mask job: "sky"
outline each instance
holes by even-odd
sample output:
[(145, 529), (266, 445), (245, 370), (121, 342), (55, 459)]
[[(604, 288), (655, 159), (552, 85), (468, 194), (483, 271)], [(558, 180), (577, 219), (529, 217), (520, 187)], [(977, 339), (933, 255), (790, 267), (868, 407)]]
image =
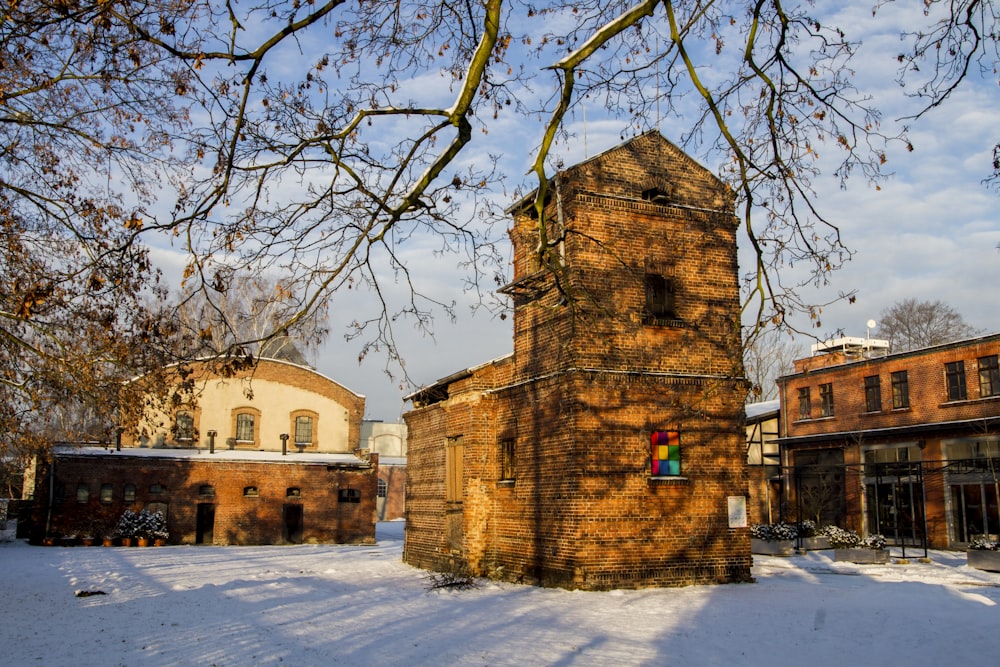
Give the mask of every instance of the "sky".
[[(914, 151), (910, 153), (899, 143), (886, 150), (891, 177), (877, 189), (862, 178), (852, 178), (845, 189), (831, 173), (830, 162), (814, 183), (817, 204), (830, 221), (840, 228), (844, 242), (856, 255), (821, 288), (804, 290), (805, 298), (814, 303), (831, 303), (820, 312), (819, 327), (801, 317), (791, 323), (821, 338), (836, 335), (879, 337), (878, 326), (870, 331), (865, 324), (894, 303), (907, 298), (946, 302), (982, 333), (1000, 332), (1000, 319), (995, 286), (1000, 284), (1000, 222), (996, 213), (1000, 193), (982, 182), (992, 171), (992, 149), (1000, 122), (1000, 96), (996, 73), (976, 74), (942, 106), (917, 119), (904, 118), (915, 108), (905, 95), (913, 89), (897, 85), (897, 55), (905, 46), (900, 40), (900, 12), (915, 10), (906, 3), (889, 4), (873, 16), (870, 1), (838, 3), (823, 20), (843, 27), (863, 43), (852, 74), (853, 82), (883, 110), (883, 130), (889, 135), (906, 125)], [(422, 288), (442, 302), (457, 304), (454, 322), (438, 312), (432, 337), (421, 333), (404, 320), (397, 323), (397, 339), (410, 383), (390, 363), (390, 378), (384, 353), (371, 354), (359, 363), (360, 344), (344, 340), (345, 326), (371, 302), (370, 293), (339, 294), (331, 311), (329, 339), (313, 358), (317, 369), (352, 390), (366, 396), (366, 418), (397, 422), (409, 407), (402, 399), (420, 386), (511, 352), (511, 318), (500, 319), (500, 311), (478, 308), (476, 299), (464, 290), (460, 256), (436, 253), (435, 242), (417, 243), (407, 253), (409, 268), (422, 279)], [(538, 118), (506, 114), (490, 127), (489, 137), (477, 135), (461, 160), (480, 163), (490, 153), (499, 155), (509, 184), (494, 200), (504, 209), (531, 185), (526, 174), (543, 129)], [(595, 106), (577, 110), (566, 123), (574, 138), (557, 146), (552, 157), (568, 166), (620, 144), (625, 123)], [(420, 101), (447, 94), (447, 79), (428, 74), (401, 83), (400, 96), (412, 95)], [(666, 115), (654, 123), (668, 139), (680, 144), (686, 119)], [(719, 172), (718, 157), (695, 155), (712, 172)], [(744, 238), (740, 250), (741, 270), (752, 264)], [(855, 293), (855, 302), (837, 301), (838, 294)], [(796, 267), (783, 269), (785, 279), (795, 278)], [(167, 264), (176, 259), (161, 251), (158, 258)], [(796, 339), (806, 350), (812, 340)], [(503, 241), (502, 250), (510, 259), (510, 247)]]
[[(804, 291), (814, 303), (831, 303), (821, 311), (817, 328), (802, 317), (792, 323), (822, 338), (837, 335), (878, 337), (878, 327), (869, 331), (866, 325), (894, 303), (909, 298), (946, 303), (962, 314), (969, 324), (985, 333), (1000, 332), (1000, 314), (996, 286), (1000, 284), (1000, 192), (983, 184), (992, 169), (992, 148), (1000, 121), (1000, 96), (995, 76), (975, 76), (944, 105), (915, 120), (904, 118), (914, 106), (896, 81), (900, 43), (897, 9), (890, 5), (873, 18), (870, 2), (841, 3), (829, 22), (844, 26), (862, 42), (861, 54), (855, 63), (854, 83), (871, 95), (883, 112), (883, 127), (889, 135), (906, 125), (914, 150), (910, 153), (901, 145), (889, 145), (887, 154), (890, 177), (877, 188), (859, 178), (850, 179), (846, 189), (828, 172), (816, 180), (817, 202), (856, 255), (831, 277), (828, 285)], [(449, 273), (446, 257), (429, 258), (441, 280), (442, 295), (459, 303), (457, 320), (437, 319), (434, 339), (415, 334), (402, 345), (409, 375), (418, 384), (429, 384), (456, 371), (494, 359), (512, 351), (511, 323), (485, 310), (472, 311), (473, 300), (463, 293), (458, 273)], [(367, 417), (395, 421), (407, 408), (400, 399), (414, 389), (387, 380), (373, 359), (359, 366), (341, 341), (333, 335), (317, 361), (318, 368), (368, 397)], [(567, 166), (620, 144), (623, 122), (600, 116), (597, 108), (571, 117), (568, 128), (577, 139), (557, 147), (556, 154)], [(535, 146), (542, 128), (526, 121), (497, 132), (510, 174), (526, 173), (529, 156), (509, 147)], [(658, 124), (665, 137), (679, 144), (684, 125), (667, 116)], [(740, 251), (740, 268), (752, 265), (744, 238)], [(855, 292), (855, 302), (836, 301), (838, 294)], [(717, 171), (709, 156), (696, 156), (707, 168)], [(804, 350), (814, 341), (797, 337)]]
[(402, 563), (403, 522), (378, 523), (376, 546), (312, 545), (263, 547), (34, 547), (21, 542), (0, 543), (0, 586), (7, 612), (0, 629), (5, 664), (244, 667), (336, 665), (439, 666), (740, 665), (802, 666), (990, 664), (1000, 645), (1000, 574), (969, 568), (964, 552), (930, 551), (930, 563), (862, 565), (833, 561), (830, 549), (789, 557), (754, 556), (754, 583), (659, 589), (580, 592), (483, 581), (470, 590), (431, 590), (427, 573)]

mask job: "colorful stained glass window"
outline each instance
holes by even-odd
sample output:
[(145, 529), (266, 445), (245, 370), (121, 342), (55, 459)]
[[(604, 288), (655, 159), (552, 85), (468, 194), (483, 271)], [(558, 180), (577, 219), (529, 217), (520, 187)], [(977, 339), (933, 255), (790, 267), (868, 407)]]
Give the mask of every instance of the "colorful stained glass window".
[(679, 431), (654, 431), (651, 436), (651, 472), (653, 476), (676, 476), (681, 474)]

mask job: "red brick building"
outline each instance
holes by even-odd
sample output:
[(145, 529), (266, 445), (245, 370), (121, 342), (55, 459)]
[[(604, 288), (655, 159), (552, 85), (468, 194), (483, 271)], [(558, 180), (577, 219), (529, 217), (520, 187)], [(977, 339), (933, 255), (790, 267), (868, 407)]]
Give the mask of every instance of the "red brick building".
[[(361, 447), (360, 437), (364, 398), (306, 366), (276, 359), (260, 359), (255, 369), (239, 376), (217, 375), (199, 363), (185, 369), (194, 380), (176, 401), (143, 400), (140, 414), (125, 417), (121, 447), (56, 447), (48, 460), (37, 465), (33, 482), (25, 484), (34, 491), (33, 538), (104, 532), (127, 510), (157, 509), (165, 514), (171, 543), (200, 544), (374, 543), (380, 457)], [(141, 378), (132, 385), (143, 387)]]
[[(744, 513), (747, 484), (742, 416), (746, 391), (741, 362), (735, 231), (731, 191), (657, 132), (650, 132), (555, 175), (541, 226), (531, 196), (509, 210), (513, 217), (514, 281), (504, 289), (514, 303), (514, 350), (511, 355), (452, 375), (410, 396), (414, 409), (405, 415), (409, 433), (405, 561), (415, 566), (567, 588), (602, 589), (746, 581), (750, 579), (749, 539)], [(535, 250), (544, 242), (553, 250), (545, 267)]]
[(161, 511), (166, 516), (170, 544), (258, 545), (263, 544), (334, 543), (375, 544), (375, 506), (378, 463), (376, 454), (366, 460), (347, 454), (288, 454), (223, 450), (214, 452), (185, 449), (122, 449), (95, 447), (56, 447), (49, 462), (36, 473), (34, 523), (36, 540), (46, 534), (57, 537), (90, 534), (99, 539), (109, 532), (126, 509)]
[(1000, 534), (1000, 483), (1000, 436), (996, 435), (1000, 419), (1000, 333), (902, 353), (887, 354), (887, 349), (872, 348), (865, 339), (845, 339), (816, 347), (814, 356), (795, 362), (795, 373), (779, 378), (781, 405), (781, 447), (789, 497), (795, 506), (811, 505), (803, 516), (869, 533), (881, 533), (899, 544), (926, 544), (934, 548), (963, 547), (976, 536)]

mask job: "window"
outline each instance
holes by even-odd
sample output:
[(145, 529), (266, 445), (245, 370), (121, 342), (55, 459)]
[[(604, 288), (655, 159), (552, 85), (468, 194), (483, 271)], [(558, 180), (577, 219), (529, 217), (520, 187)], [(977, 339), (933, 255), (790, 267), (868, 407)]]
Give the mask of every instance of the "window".
[(85, 484), (81, 484), (77, 486), (76, 498), (76, 502), (81, 504), (89, 502), (89, 487)]
[(387, 498), (387, 482), (383, 479), (377, 479), (377, 498)]
[(867, 412), (876, 412), (881, 410), (880, 379), (878, 375), (873, 376), (868, 376), (864, 378), (865, 401), (865, 408)]
[(179, 412), (175, 415), (175, 436), (177, 441), (192, 441), (194, 438), (194, 417), (192, 413), (187, 411)]
[(215, 491), (213, 485), (201, 485), (198, 492), (199, 496), (205, 496), (210, 497), (215, 495)]
[(651, 476), (679, 476), (681, 472), (681, 464), (679, 436), (679, 431), (654, 431), (651, 436)]
[(113, 484), (102, 484), (100, 491), (100, 502), (103, 504), (108, 504), (112, 503), (113, 499)]
[(448, 438), (446, 443), (445, 460), (446, 469), (445, 488), (445, 498), (447, 502), (462, 502), (463, 494), (463, 474), (464, 442), (462, 436)]
[(246, 486), (243, 490), (244, 497), (259, 497), (259, 490), (257, 486)]
[(967, 396), (965, 377), (964, 361), (949, 362), (945, 364), (946, 376), (947, 400), (951, 401), (966, 400)]
[(298, 487), (291, 487), (286, 490), (286, 498), (301, 498), (301, 489)]
[(126, 483), (123, 488), (123, 501), (127, 503), (133, 503), (136, 499), (136, 486), (130, 483)]
[(672, 280), (661, 275), (655, 274), (646, 274), (645, 279), (646, 314), (653, 319), (672, 319), (677, 317), (675, 298), (675, 287)]
[(247, 413), (238, 413), (236, 420), (236, 440), (239, 442), (255, 442), (255, 415)]
[[(165, 493), (165, 487), (160, 484), (154, 484), (149, 487), (149, 493), (155, 495)], [(134, 488), (133, 490), (133, 500), (134, 498)]]
[(1000, 395), (1000, 366), (997, 354), (992, 356), (982, 357), (978, 359), (980, 394), (981, 398)]
[(667, 204), (670, 200), (670, 195), (668, 191), (661, 187), (654, 187), (643, 190), (640, 194), (643, 200), (652, 202), (658, 204)]
[(909, 408), (908, 381), (908, 375), (906, 370), (893, 372), (891, 377), (893, 409), (900, 409)]
[(826, 417), (834, 416), (834, 406), (833, 387), (831, 383), (820, 384), (821, 416)]
[(312, 444), (313, 438), (313, 421), (312, 417), (306, 416), (296, 416), (294, 422), (294, 444), (299, 445), (308, 445)]
[(499, 449), (501, 470), (500, 471), (500, 479), (504, 481), (515, 480), (515, 440), (511, 438), (501, 440)]
[(338, 494), (338, 502), (343, 503), (360, 503), (361, 499), (361, 493), (359, 489), (345, 488), (343, 489), (339, 489)]
[(799, 419), (809, 419), (811, 416), (811, 402), (810, 387), (802, 387), (798, 389), (798, 405)]

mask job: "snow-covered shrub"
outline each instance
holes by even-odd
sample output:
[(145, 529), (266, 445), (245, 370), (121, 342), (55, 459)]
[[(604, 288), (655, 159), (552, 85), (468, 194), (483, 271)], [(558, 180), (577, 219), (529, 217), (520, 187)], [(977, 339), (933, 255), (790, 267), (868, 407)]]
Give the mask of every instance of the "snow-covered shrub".
[(827, 535), (830, 539), (831, 547), (837, 549), (854, 548), (858, 546), (861, 541), (860, 537), (855, 531), (832, 526), (826, 531)]
[(166, 521), (164, 515), (160, 511), (153, 512), (143, 508), (136, 517), (136, 536), (151, 539), (166, 539), (168, 535), (166, 528)]
[(830, 527), (826, 532), (830, 539), (831, 547), (835, 549), (862, 548), (860, 549), (880, 550), (884, 549), (886, 545), (886, 538), (880, 534), (875, 534), (862, 538), (855, 531), (836, 527)]
[(841, 530), (837, 526), (830, 524), (821, 527), (817, 529), (817, 535), (820, 536), (831, 537), (839, 531)]
[(858, 546), (860, 548), (875, 550), (881, 550), (885, 548), (886, 544), (886, 538), (880, 534), (874, 534), (866, 537), (861, 540)]
[(810, 520), (803, 520), (797, 523), (797, 533), (799, 537), (807, 538), (816, 536), (817, 532), (816, 523)]
[(798, 533), (795, 525), (780, 522), (773, 524), (753, 524), (750, 528), (751, 536), (755, 538), (767, 541), (790, 540), (795, 539)]
[(143, 509), (137, 513), (131, 510), (125, 510), (115, 527), (114, 536), (124, 538), (166, 539), (168, 535), (165, 518), (162, 512)]
[(122, 538), (133, 538), (137, 536), (138, 524), (138, 516), (134, 511), (126, 509), (116, 524), (114, 531), (114, 536)]
[(969, 545), (969, 549), (976, 550), (983, 550), (996, 551), (1000, 550), (1000, 542), (983, 538), (976, 538), (971, 541)]

